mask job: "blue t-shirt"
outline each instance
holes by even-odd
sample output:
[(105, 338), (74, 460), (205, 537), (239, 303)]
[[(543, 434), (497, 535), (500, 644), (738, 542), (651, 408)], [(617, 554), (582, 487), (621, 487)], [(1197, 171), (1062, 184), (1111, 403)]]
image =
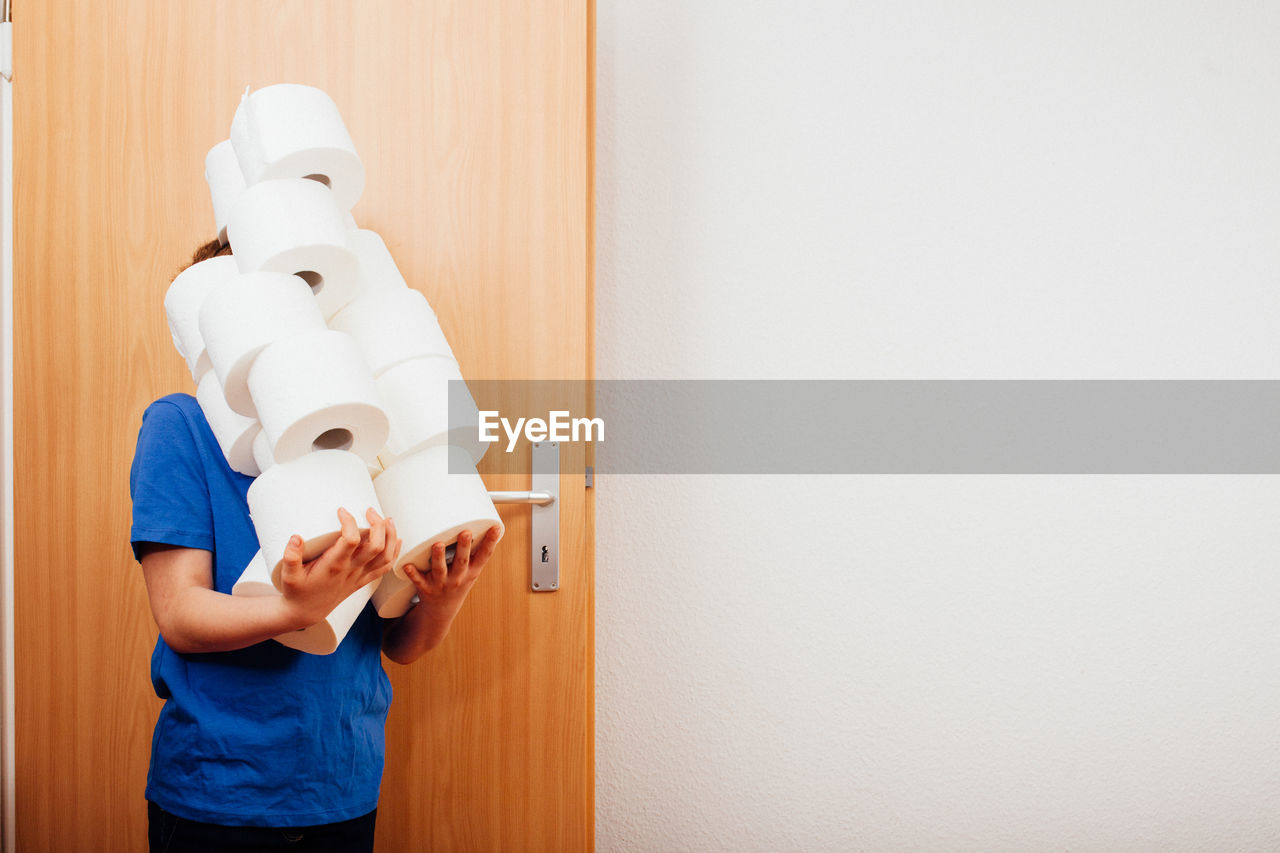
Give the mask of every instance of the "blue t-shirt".
[[(232, 652), (178, 654), (159, 637), (152, 656), (151, 677), (156, 694), (165, 701), (154, 732), (146, 797), (181, 818), (228, 825), (299, 826), (337, 822), (369, 813), (377, 804), (384, 759), (385, 722), (392, 691), (379, 656), (383, 622), (368, 605), (336, 651), (324, 657), (302, 653), (270, 641)], [(215, 590), (227, 594), (259, 547), (245, 497), (252, 478), (231, 471), (194, 397), (175, 393), (152, 403), (144, 414), (130, 477), (133, 511), (132, 540), (136, 557), (139, 543), (152, 542), (211, 551)]]

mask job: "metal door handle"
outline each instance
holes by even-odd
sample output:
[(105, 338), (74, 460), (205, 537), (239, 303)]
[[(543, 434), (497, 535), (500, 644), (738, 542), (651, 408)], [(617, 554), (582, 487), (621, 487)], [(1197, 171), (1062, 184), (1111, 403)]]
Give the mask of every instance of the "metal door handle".
[(558, 442), (543, 441), (532, 444), (532, 489), (528, 491), (489, 491), (489, 497), (496, 504), (527, 504), (532, 505), (530, 564), (530, 589), (535, 592), (551, 592), (559, 589), (558, 558), (559, 526), (559, 507), (558, 503), (560, 478)]

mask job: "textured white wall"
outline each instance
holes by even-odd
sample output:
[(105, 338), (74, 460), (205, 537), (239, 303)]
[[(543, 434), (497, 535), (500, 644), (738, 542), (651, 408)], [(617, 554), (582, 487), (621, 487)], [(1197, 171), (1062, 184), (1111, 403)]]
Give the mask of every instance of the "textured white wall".
[[(1280, 5), (1260, 2), (718, 2), (598, 0), (597, 373), (601, 378), (1280, 378)], [(597, 832), (600, 851), (1173, 851), (1280, 850), (1280, 479), (1263, 477), (610, 477), (597, 480)]]

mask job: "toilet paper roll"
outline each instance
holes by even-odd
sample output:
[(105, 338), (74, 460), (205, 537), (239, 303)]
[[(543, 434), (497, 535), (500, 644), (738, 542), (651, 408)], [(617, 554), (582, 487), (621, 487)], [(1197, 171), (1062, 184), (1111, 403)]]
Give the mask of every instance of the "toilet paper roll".
[(232, 595), (240, 597), (280, 595), (280, 591), (272, 584), (271, 576), (260, 549), (252, 559), (232, 588)]
[(274, 342), (300, 333), (326, 329), (325, 320), (307, 284), (299, 277), (285, 273), (260, 271), (241, 274), (220, 284), (211, 291), (204, 301), (199, 317), (200, 332), (228, 403), (233, 410), (245, 416), (256, 417), (257, 413), (248, 388), (248, 375), (253, 362), (265, 347)]
[(218, 239), (223, 245), (227, 245), (226, 223), (234, 204), (246, 186), (240, 165), (230, 140), (226, 140), (211, 148), (205, 159), (205, 178), (210, 190)]
[(372, 602), (379, 616), (385, 619), (398, 618), (408, 611), (416, 594), (416, 589), (410, 581), (391, 572), (387, 572), (381, 579), (372, 596)]
[(313, 452), (290, 462), (278, 463), (260, 475), (249, 487), (247, 497), (251, 516), (266, 564), (277, 589), (285, 547), (295, 533), (303, 539), (303, 561), (311, 560), (323, 553), (340, 535), (340, 523), (336, 511), (341, 507), (350, 512), (362, 530), (367, 530), (366, 510), (371, 507), (381, 514), (380, 504), (365, 462), (353, 453), (335, 450)]
[(468, 453), (460, 448), (444, 446), (427, 448), (396, 461), (372, 482), (386, 516), (394, 519), (397, 531), (403, 543), (401, 555), (394, 568), (395, 575), (404, 579), (403, 564), (411, 563), (420, 568), (427, 567), (431, 547), (438, 542), (453, 544), (462, 530), (470, 530), (476, 542), (493, 526), (504, 526)]
[[(329, 654), (336, 650), (379, 583), (375, 581), (358, 590), (342, 602), (321, 622), (303, 629), (272, 638), (290, 648), (313, 654)], [(260, 550), (233, 586), (232, 595), (239, 597), (264, 596), (280, 596), (281, 592), (274, 586)]]
[(253, 453), (254, 442), (261, 430), (259, 422), (253, 418), (247, 418), (233, 411), (228, 405), (216, 374), (212, 371), (207, 371), (198, 383), (196, 398), (224, 455), (232, 469), (247, 476), (256, 477), (261, 473)]
[(364, 188), (365, 171), (336, 104), (328, 94), (314, 87), (292, 84), (279, 84), (262, 88), (243, 97), (231, 123), (230, 138), (247, 183), (251, 185), (271, 178), (308, 178), (330, 189), (341, 208), (348, 211), (357, 202)]
[[(416, 588), (408, 579), (397, 576), (394, 572), (388, 572), (381, 580), (372, 597), (373, 604), (379, 615), (384, 618), (398, 618), (408, 611), (415, 602)], [(450, 564), (457, 546), (449, 546), (445, 551), (446, 564)]]
[(348, 233), (348, 244), (358, 261), (361, 280), (361, 293), (386, 290), (408, 289), (408, 285), (380, 235), (369, 229), (359, 229)]
[(252, 447), (252, 454), (260, 472), (264, 472), (276, 463), (271, 453), (270, 444), (265, 431), (259, 430), (254, 439)]
[(166, 316), (175, 347), (186, 361), (193, 378), (197, 383), (212, 366), (199, 330), (198, 316), (205, 298), (217, 285), (236, 275), (238, 271), (236, 260), (230, 256), (219, 256), (192, 265), (179, 274), (167, 289), (164, 301)]
[(355, 254), (347, 247), (348, 231), (342, 212), (330, 191), (314, 181), (295, 178), (265, 181), (249, 186), (236, 201), (228, 221), (228, 237), (241, 272), (268, 271), (296, 274), (310, 286), (326, 320), (358, 295), (360, 288), (359, 267)]
[(258, 356), (249, 372), (249, 389), (276, 463), (289, 462), (317, 450), (333, 449), (348, 450), (372, 464), (386, 442), (390, 425), (380, 403), (375, 383), (353, 340), (345, 334), (327, 329), (299, 334), (268, 345)]
[(304, 629), (276, 636), (274, 640), (290, 648), (310, 654), (321, 655), (330, 654), (336, 650), (370, 599), (379, 582), (372, 581), (354, 593), (337, 606), (325, 619)]
[(479, 417), (477, 408), (466, 386), (455, 386), (451, 397), (450, 381), (461, 381), (462, 377), (456, 362), (452, 358), (434, 357), (405, 361), (385, 371), (376, 381), (377, 392), (390, 421), (390, 432), (380, 458), (385, 468), (391, 468), (397, 460), (427, 447), (449, 444), (466, 449), (477, 464), (491, 443), (479, 441)]
[(329, 322), (330, 328), (349, 334), (355, 341), (375, 377), (398, 364), (415, 358), (438, 357), (453, 359), (453, 353), (436, 317), (425, 297), (416, 290), (406, 288), (377, 291), (363, 294), (336, 314)]

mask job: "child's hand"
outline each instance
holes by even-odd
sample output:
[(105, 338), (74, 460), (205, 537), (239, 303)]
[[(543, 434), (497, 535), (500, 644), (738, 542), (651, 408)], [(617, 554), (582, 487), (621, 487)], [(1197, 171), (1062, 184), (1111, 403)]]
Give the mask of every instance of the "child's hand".
[(293, 536), (285, 549), (281, 577), (282, 591), (287, 604), (297, 616), (303, 628), (321, 621), (340, 603), (357, 590), (385, 574), (394, 564), (399, 555), (402, 543), (396, 534), (394, 520), (383, 518), (371, 508), (365, 513), (370, 527), (366, 534), (361, 534), (352, 515), (341, 507), (337, 512), (341, 527), (339, 538), (317, 558), (304, 564), (302, 560), (302, 538)]
[(405, 574), (415, 587), (422, 606), (444, 610), (456, 613), (491, 556), (500, 537), (500, 528), (493, 525), (473, 549), (471, 531), (463, 531), (457, 540), (455, 554), (451, 564), (447, 564), (445, 558), (445, 545), (441, 542), (433, 546), (428, 570), (425, 574), (415, 565), (407, 563), (403, 567)]

